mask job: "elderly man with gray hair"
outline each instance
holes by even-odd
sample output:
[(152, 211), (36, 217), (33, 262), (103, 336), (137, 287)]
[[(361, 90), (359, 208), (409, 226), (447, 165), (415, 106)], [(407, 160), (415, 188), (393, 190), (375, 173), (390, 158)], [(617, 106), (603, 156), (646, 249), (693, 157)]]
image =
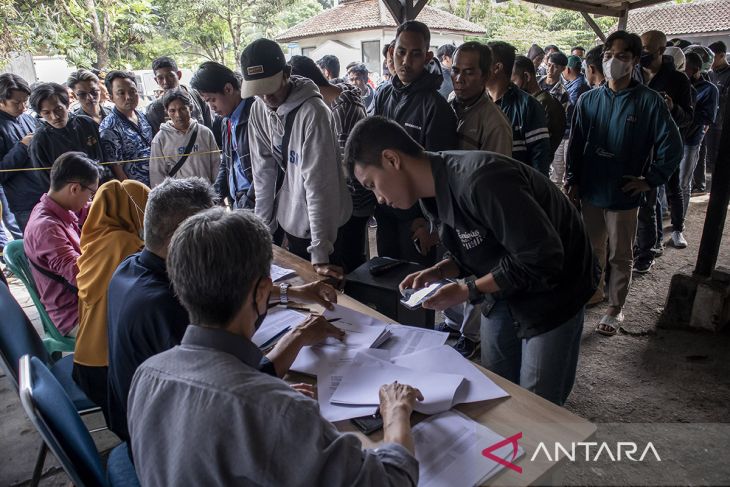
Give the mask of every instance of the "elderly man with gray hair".
[[(384, 444), (376, 450), (363, 450), (360, 440), (354, 435), (340, 433), (320, 415), (318, 404), (279, 379), (260, 372), (263, 355), (250, 339), (267, 314), (271, 285), (270, 270), (272, 247), (268, 227), (250, 212), (217, 208), (205, 211), (186, 220), (174, 234), (168, 257), (168, 270), (174, 290), (192, 319), (179, 346), (146, 360), (136, 371), (130, 392), (128, 417), (135, 465), (142, 485), (333, 485), (417, 485), (419, 464), (413, 456), (414, 446), (409, 419), (415, 401), (422, 396), (417, 389), (395, 382), (380, 389), (380, 405), (384, 426)], [(332, 334), (331, 327), (306, 337), (306, 328), (316, 326), (313, 321), (295, 332), (295, 340), (310, 345)]]
[[(217, 197), (211, 184), (201, 178), (171, 179), (167, 178), (150, 193), (145, 213), (144, 226), (145, 249), (122, 262), (111, 279), (108, 297), (109, 368), (108, 372), (110, 429), (123, 439), (129, 439), (126, 420), (128, 392), (134, 372), (144, 360), (179, 344), (190, 321), (188, 314), (172, 291), (166, 265), (169, 244), (174, 232), (185, 219), (215, 205)], [(296, 330), (285, 336), (261, 364), (261, 369), (273, 375), (284, 376), (302, 345), (301, 334), (305, 340), (321, 337), (328, 328), (326, 323), (310, 320), (303, 330)], [(337, 292), (329, 285), (318, 282), (308, 285), (287, 287), (287, 297), (297, 300), (315, 302), (330, 307), (336, 299)], [(219, 269), (209, 264), (204, 276), (196, 274), (188, 277), (197, 279), (206, 277), (215, 278)], [(279, 286), (267, 288), (273, 299), (279, 299)], [(245, 265), (235, 259), (225, 265)]]

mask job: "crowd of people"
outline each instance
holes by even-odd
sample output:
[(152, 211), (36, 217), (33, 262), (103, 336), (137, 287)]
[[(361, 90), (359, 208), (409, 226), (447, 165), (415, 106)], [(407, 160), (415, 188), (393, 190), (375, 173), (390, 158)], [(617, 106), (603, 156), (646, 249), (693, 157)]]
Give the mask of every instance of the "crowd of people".
[[(648, 273), (664, 246), (663, 217), (669, 211), (674, 248), (688, 247), (684, 226), (691, 193), (705, 190), (705, 170), (715, 164), (730, 79), (725, 43), (700, 46), (653, 31), (638, 35), (618, 30), (592, 49), (533, 45), (524, 57), (510, 44), (499, 41), (442, 46), (433, 54), (429, 27), (416, 20), (399, 25), (395, 39), (383, 48), (383, 77), (375, 87), (364, 64), (351, 62), (342, 75), (337, 57), (285, 56), (277, 42), (261, 38), (249, 44), (240, 55), (241, 73), (213, 61), (200, 64), (187, 87), (171, 57), (156, 58), (151, 65), (162, 94), (142, 112), (134, 74), (124, 71), (75, 70), (66, 83), (28, 83), (15, 74), (0, 74), (0, 201), (4, 225), (13, 238), (21, 238), (43, 304), (61, 334), (76, 338), (73, 379), (102, 410), (112, 431), (129, 444), (142, 485), (225, 484), (245, 478), (253, 483), (372, 484), (417, 484), (418, 471), (408, 417), (421, 392), (401, 383), (383, 386), (380, 396), (386, 443), (377, 450), (363, 450), (356, 437), (341, 435), (320, 416), (311, 386), (281, 382), (302, 347), (343, 333), (317, 315), (287, 333), (266, 356), (249, 340), (272, 306), (292, 299), (331, 307), (338, 297), (334, 286), (368, 260), (368, 226), (376, 226), (377, 255), (422, 264), (423, 270), (405, 277), (400, 289), (419, 288), (441, 279), (452, 279), (423, 305), (445, 313), (437, 328), (457, 338), (454, 347), (468, 359), (480, 354), (481, 365), (559, 405), (565, 403), (575, 379), (585, 306), (606, 306), (595, 332), (610, 336), (618, 333), (633, 272)], [(272, 242), (309, 261), (323, 280), (303, 286), (274, 285), (271, 280)]]

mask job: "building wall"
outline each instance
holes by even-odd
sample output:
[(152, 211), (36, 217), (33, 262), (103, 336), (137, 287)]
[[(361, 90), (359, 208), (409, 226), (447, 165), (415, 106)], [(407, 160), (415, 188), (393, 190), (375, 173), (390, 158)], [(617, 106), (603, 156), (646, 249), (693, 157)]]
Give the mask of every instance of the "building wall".
[[(387, 43), (391, 42), (395, 37), (395, 28), (391, 29), (375, 29), (363, 31), (342, 33), (325, 36), (308, 38), (289, 42), (289, 55), (304, 54), (316, 60), (327, 54), (338, 56), (342, 70), (339, 76), (345, 76), (344, 69), (350, 62), (363, 62), (362, 43), (369, 41), (379, 41), (379, 51)], [(459, 45), (464, 42), (464, 35), (437, 31), (431, 31), (431, 46), (434, 51), (438, 46), (449, 43)], [(375, 74), (374, 78), (381, 76), (382, 55), (376, 68), (371, 67), (371, 71)]]

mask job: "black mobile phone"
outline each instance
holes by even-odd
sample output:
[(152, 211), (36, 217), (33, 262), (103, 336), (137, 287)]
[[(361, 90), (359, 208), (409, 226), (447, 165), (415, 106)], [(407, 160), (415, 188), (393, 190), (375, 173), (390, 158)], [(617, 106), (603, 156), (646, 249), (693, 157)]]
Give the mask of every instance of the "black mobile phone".
[(370, 260), (368, 265), (368, 269), (371, 275), (376, 276), (384, 274), (394, 268), (407, 263), (404, 261), (387, 257), (375, 257)]
[(366, 435), (369, 435), (383, 428), (383, 421), (382, 417), (378, 411), (376, 414), (351, 419), (351, 421), (360, 431)]

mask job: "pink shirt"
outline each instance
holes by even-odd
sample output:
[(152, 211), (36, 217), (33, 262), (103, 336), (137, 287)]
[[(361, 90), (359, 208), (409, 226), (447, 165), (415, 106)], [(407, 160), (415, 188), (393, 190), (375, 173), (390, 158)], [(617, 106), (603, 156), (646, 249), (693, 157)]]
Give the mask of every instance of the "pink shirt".
[[(76, 287), (77, 261), (80, 254), (80, 236), (82, 221), (77, 214), (62, 207), (45, 193), (31, 213), (24, 235), (24, 249), (29, 260), (46, 270), (62, 277)], [(30, 267), (42, 302), (51, 319), (61, 333), (65, 335), (78, 324), (78, 303), (77, 296), (60, 283), (42, 274), (31, 263)], [(83, 220), (88, 212), (88, 206), (81, 213)]]

